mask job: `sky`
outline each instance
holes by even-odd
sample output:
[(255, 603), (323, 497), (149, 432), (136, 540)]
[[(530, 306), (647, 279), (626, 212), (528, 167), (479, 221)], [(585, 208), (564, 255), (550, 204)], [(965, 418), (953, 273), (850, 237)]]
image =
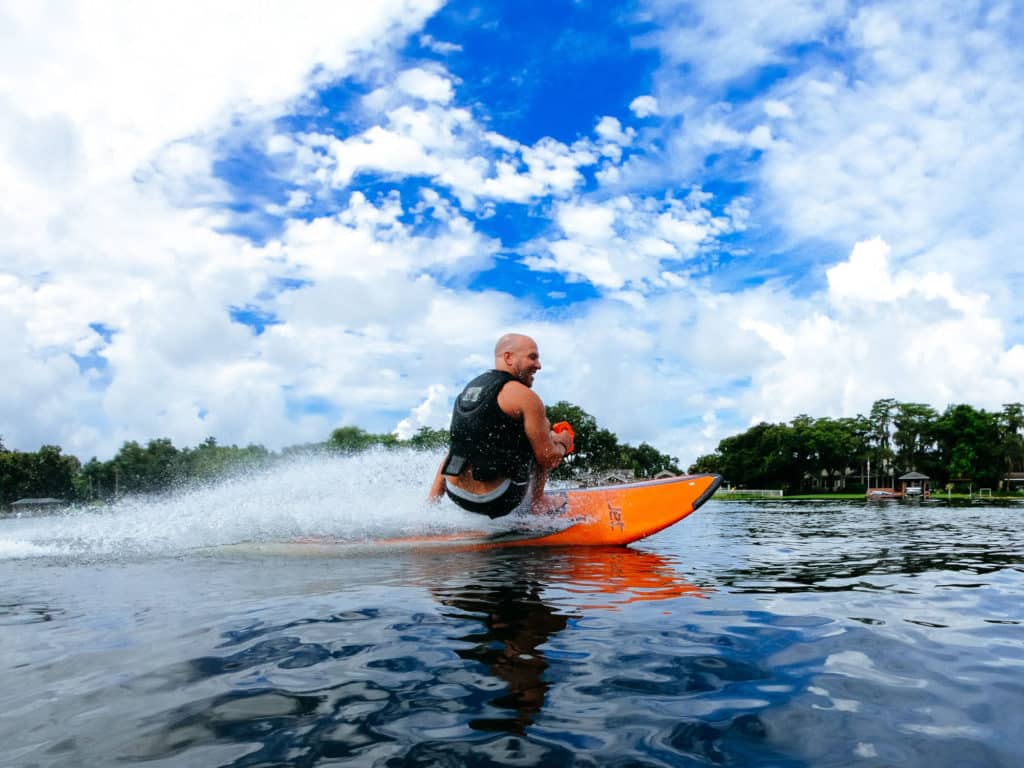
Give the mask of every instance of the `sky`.
[(546, 404), (568, 399), (627, 442), (647, 442), (687, 464), (757, 422), (866, 414), (877, 399), (990, 408), (1024, 400), (1024, 45), (1024, 7), (1019, 2), (786, 0), (485, 1), (107, 2), (0, 0), (0, 437), (9, 450), (55, 444), (82, 459), (111, 457), (125, 441), (166, 437), (182, 448), (213, 436), (222, 444), (283, 446), (322, 441), (344, 424), (406, 437), (422, 426), (446, 427), (453, 398), (469, 378), (491, 366), (494, 342), (508, 330), (534, 336), (544, 365), (533, 386)]

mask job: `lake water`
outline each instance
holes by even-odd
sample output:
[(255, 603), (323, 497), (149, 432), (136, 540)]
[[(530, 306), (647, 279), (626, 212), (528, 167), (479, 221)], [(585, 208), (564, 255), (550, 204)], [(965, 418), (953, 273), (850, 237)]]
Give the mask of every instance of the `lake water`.
[[(479, 520), (448, 505), (428, 509), (420, 502), (438, 457), (409, 453), (306, 462), (161, 500), (126, 502), (105, 512), (0, 522), (0, 766), (699, 766), (1022, 766), (1024, 750), (1024, 505), (836, 502), (729, 502), (714, 500), (672, 529), (625, 549), (469, 552), (386, 550), (357, 543), (371, 537), (472, 528)], [(222, 545), (325, 535), (353, 541), (329, 557), (268, 556)]]

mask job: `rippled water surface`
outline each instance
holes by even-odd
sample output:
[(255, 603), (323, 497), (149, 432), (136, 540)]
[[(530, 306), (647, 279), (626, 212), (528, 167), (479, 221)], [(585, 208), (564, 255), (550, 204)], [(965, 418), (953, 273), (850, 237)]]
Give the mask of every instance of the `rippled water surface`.
[[(1024, 506), (824, 502), (710, 502), (688, 520), (629, 549), (430, 552), (350, 546), (311, 557), (274, 555), (223, 544), (345, 532), (350, 539), (467, 526), (456, 509), (426, 510), (418, 503), (433, 457), (411, 461), (382, 456), (358, 467), (362, 480), (340, 483), (329, 474), (354, 468), (327, 464), (108, 511), (34, 520), (0, 520), (0, 764), (14, 766), (531, 765), (634, 766), (1024, 766)], [(398, 477), (385, 491), (374, 476)]]

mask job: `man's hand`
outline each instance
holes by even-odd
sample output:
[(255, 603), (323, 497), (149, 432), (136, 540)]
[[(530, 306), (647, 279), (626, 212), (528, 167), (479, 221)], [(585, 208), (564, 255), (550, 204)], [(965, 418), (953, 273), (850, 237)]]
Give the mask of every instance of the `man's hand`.
[(574, 445), (575, 433), (570, 423), (566, 421), (562, 421), (552, 425), (552, 430), (556, 435), (566, 433), (569, 437), (569, 441), (567, 444), (563, 442), (562, 444), (566, 446), (566, 454), (574, 452)]

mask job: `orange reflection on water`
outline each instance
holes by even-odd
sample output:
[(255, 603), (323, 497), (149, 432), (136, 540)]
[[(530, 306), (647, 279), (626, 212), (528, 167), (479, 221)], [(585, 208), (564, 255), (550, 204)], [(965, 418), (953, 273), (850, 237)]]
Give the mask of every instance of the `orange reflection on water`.
[(481, 663), (505, 686), (489, 700), (490, 709), (468, 722), (472, 729), (522, 734), (545, 705), (547, 691), (553, 682), (546, 676), (549, 666), (546, 649), (554, 637), (567, 630), (571, 621), (597, 610), (617, 610), (629, 604), (686, 597), (705, 597), (705, 592), (678, 574), (675, 561), (654, 553), (622, 547), (549, 548), (447, 552), (423, 552), (416, 559), (420, 579), (439, 603), (458, 610), (460, 619), (471, 619), (476, 627), (461, 629), (457, 639), (466, 645), (455, 651), (460, 657)]
[(683, 597), (707, 597), (707, 590), (690, 582), (679, 573), (673, 560), (654, 553), (623, 547), (588, 547), (564, 550), (563, 557), (551, 560), (548, 587), (556, 586), (574, 598), (582, 598), (579, 609), (614, 609), (633, 603), (673, 599)]

